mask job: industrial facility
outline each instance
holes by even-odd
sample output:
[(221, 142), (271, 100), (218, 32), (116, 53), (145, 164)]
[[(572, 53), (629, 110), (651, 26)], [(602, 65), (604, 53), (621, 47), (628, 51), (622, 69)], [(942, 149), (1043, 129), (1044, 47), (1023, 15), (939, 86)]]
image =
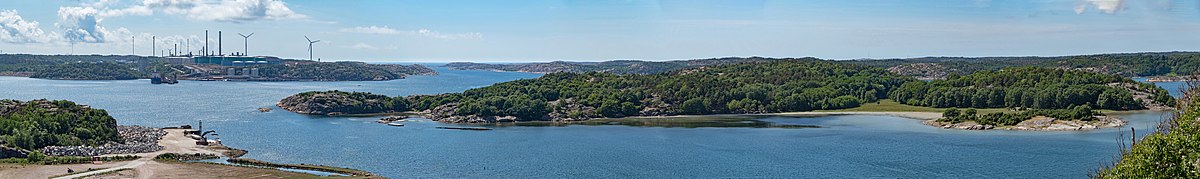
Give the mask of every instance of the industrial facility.
[(269, 58), (262, 56), (251, 57), (249, 56), (198, 56), (194, 57), (190, 57), (193, 64), (210, 64), (226, 66), (247, 66), (265, 64), (280, 64), (282, 60), (275, 58)]
[[(187, 79), (211, 81), (278, 81), (284, 79), (271, 79), (262, 77), (259, 72), (260, 65), (270, 65), (283, 64), (284, 60), (279, 58), (266, 56), (248, 56), (248, 40), (253, 34), (239, 34), (244, 40), (243, 52), (223, 53), (223, 32), (218, 31), (216, 49), (211, 49), (208, 40), (209, 32), (205, 31), (203, 47), (195, 51), (191, 50), (191, 39), (184, 44), (165, 44), (171, 49), (165, 49), (160, 53), (165, 58), (167, 63), (174, 65), (181, 65), (198, 73), (185, 75)], [(176, 84), (180, 76), (174, 73), (162, 73), (154, 72), (150, 81), (154, 84)], [(152, 37), (152, 47), (157, 47), (164, 44), (159, 44), (157, 38)], [(185, 46), (186, 50), (178, 49)]]

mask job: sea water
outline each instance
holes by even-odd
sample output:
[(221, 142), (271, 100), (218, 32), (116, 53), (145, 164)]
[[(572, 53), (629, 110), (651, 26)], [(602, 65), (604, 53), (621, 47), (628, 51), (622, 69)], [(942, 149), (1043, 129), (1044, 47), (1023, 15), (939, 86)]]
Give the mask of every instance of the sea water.
[[(107, 110), (120, 124), (162, 127), (204, 122), (204, 130), (215, 130), (226, 145), (251, 151), (245, 157), (280, 163), (303, 163), (355, 168), (394, 178), (777, 178), (785, 177), (852, 178), (876, 177), (897, 178), (1085, 178), (1091, 170), (1106, 164), (1119, 154), (1118, 144), (1129, 141), (1131, 126), (1141, 134), (1151, 130), (1166, 112), (1141, 112), (1120, 115), (1131, 123), (1123, 128), (1060, 132), (948, 130), (922, 125), (919, 120), (888, 116), (848, 115), (817, 117), (770, 117), (761, 120), (778, 123), (817, 125), (823, 128), (786, 129), (778, 128), (674, 128), (613, 126), (501, 127), (488, 131), (443, 130), (434, 127), (455, 125), (417, 119), (401, 127), (378, 124), (375, 117), (326, 117), (295, 114), (273, 106), (278, 100), (298, 92), (332, 90), (372, 92), (389, 96), (457, 92), (501, 82), (539, 77), (528, 73), (435, 69), (442, 74), (434, 76), (412, 76), (402, 80), (355, 82), (243, 82), (183, 81), (175, 85), (153, 85), (147, 80), (99, 81), (47, 80), (16, 77), (0, 77), (0, 98), (27, 100), (47, 98), (69, 100)], [(1181, 82), (1156, 83), (1176, 91)], [(265, 113), (256, 110), (263, 107), (275, 109)]]

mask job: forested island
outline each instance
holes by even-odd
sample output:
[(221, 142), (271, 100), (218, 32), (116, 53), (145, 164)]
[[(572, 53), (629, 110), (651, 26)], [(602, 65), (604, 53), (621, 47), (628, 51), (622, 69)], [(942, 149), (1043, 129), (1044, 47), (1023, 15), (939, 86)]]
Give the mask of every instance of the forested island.
[[(1038, 67), (1079, 70), (1131, 77), (1166, 76), (1179, 76), (1191, 74), (1200, 68), (1200, 52), (1146, 52), (1142, 53), (1127, 53), (1042, 57), (1031, 56), (1023, 57), (930, 57), (895, 59), (868, 59), (838, 60), (837, 63), (849, 63), (884, 68), (894, 73), (926, 79), (942, 79), (952, 74), (959, 75), (967, 75), (977, 71), (994, 70), (1010, 67), (1034, 66)], [(496, 64), (472, 63), (467, 62), (451, 63), (444, 66), (454, 69), (512, 71), (542, 73), (565, 72), (607, 72), (621, 74), (654, 74), (689, 68), (749, 62), (763, 62), (789, 59), (785, 58), (740, 57), (665, 61), (660, 62), (629, 60), (623, 60), (599, 62), (564, 62)]]
[(363, 92), (346, 92), (334, 90), (325, 92), (306, 92), (293, 95), (281, 100), (277, 105), (286, 110), (302, 114), (323, 115), (358, 114), (404, 112), (409, 110), (408, 101), (403, 97), (391, 97)]
[[(46, 79), (69, 80), (126, 80), (150, 78), (153, 73), (174, 74), (186, 79), (207, 79), (217, 76), (225, 76), (229, 67), (209, 64), (187, 64), (188, 59), (171, 59), (163, 57), (101, 55), (41, 55), (19, 54), (0, 54), (0, 76), (17, 76)], [(258, 77), (279, 81), (378, 81), (402, 79), (409, 75), (435, 75), (436, 72), (422, 65), (372, 64), (360, 62), (317, 62), (302, 60), (279, 59), (274, 57), (266, 57), (281, 62), (277, 64), (259, 64), (248, 67), (259, 69)]]

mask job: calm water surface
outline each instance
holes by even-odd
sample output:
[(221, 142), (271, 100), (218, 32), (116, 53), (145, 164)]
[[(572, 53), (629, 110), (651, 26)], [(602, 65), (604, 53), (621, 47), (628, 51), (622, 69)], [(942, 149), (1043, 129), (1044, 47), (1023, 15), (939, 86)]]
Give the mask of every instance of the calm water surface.
[[(515, 79), (536, 78), (537, 74), (479, 71), (460, 71), (438, 68), (440, 76), (413, 76), (408, 79), (378, 82), (216, 82), (184, 81), (177, 85), (152, 85), (146, 80), (110, 81), (69, 81), (0, 77), (0, 98), (19, 99), (66, 99), (108, 110), (122, 125), (173, 126), (204, 120), (206, 129), (216, 129), (226, 145), (251, 151), (246, 157), (275, 162), (317, 164), (357, 168), (396, 178), (679, 178), (790, 177), (867, 178), (872, 177), (895, 178), (1086, 178), (1087, 172), (1118, 155), (1118, 139), (1128, 139), (1128, 128), (1150, 129), (1164, 113), (1148, 112), (1122, 115), (1132, 123), (1124, 128), (1077, 132), (969, 131), (946, 130), (921, 125), (918, 120), (886, 116), (849, 115), (806, 118), (772, 117), (763, 120), (780, 123), (821, 125), (825, 128), (807, 129), (733, 128), (667, 128), (612, 126), (506, 127), (488, 131), (438, 130), (435, 126), (452, 125), (425, 121), (410, 122), (402, 128), (373, 123), (376, 118), (317, 117), (294, 114), (275, 107), (274, 103), (290, 94), (315, 90), (361, 91), (390, 95), (431, 94), (461, 91)], [(1180, 83), (1158, 83), (1175, 91)], [(272, 112), (260, 113), (256, 109), (262, 107), (274, 108)]]

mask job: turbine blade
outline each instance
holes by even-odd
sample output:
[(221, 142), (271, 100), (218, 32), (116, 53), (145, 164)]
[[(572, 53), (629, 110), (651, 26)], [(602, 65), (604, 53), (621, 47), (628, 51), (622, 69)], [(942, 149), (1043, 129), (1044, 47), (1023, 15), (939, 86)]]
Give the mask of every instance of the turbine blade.
[(308, 37), (306, 36), (304, 36), (306, 39), (307, 40), (311, 43), (312, 40)]

